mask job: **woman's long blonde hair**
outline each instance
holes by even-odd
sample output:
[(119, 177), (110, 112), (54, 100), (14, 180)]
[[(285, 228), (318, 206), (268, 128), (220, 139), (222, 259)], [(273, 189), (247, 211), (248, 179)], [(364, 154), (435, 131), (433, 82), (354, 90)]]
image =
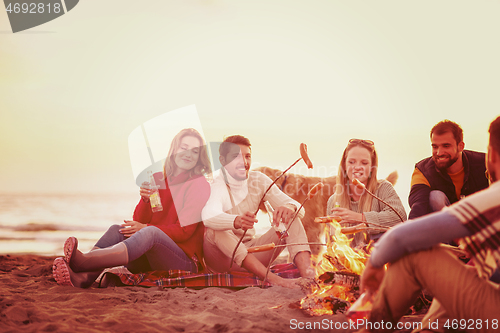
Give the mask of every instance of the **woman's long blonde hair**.
[[(361, 140), (358, 142), (350, 142), (345, 149), (343, 153), (338, 172), (336, 188), (335, 194), (336, 194), (335, 198), (340, 207), (350, 209), (351, 198), (350, 195), (350, 181), (347, 176), (346, 160), (348, 152), (353, 148), (358, 146), (366, 149), (370, 152), (371, 158), (371, 168), (366, 188), (373, 194), (378, 187), (377, 173), (378, 165), (378, 159), (375, 147), (376, 146), (365, 143)], [(372, 197), (364, 192), (360, 199), (359, 206), (362, 212), (366, 212), (371, 211)]]
[(173, 138), (167, 157), (166, 157), (163, 170), (164, 178), (165, 179), (173, 174), (176, 167), (175, 158), (175, 153), (178, 149), (181, 143), (182, 139), (186, 136), (190, 136), (195, 137), (199, 140), (201, 145), (199, 148), (199, 157), (197, 163), (194, 168), (190, 172), (190, 178), (196, 175), (202, 175), (209, 179), (211, 174), (211, 170), (210, 161), (208, 157), (207, 149), (206, 144), (203, 138), (198, 131), (192, 128), (187, 128), (182, 130)]

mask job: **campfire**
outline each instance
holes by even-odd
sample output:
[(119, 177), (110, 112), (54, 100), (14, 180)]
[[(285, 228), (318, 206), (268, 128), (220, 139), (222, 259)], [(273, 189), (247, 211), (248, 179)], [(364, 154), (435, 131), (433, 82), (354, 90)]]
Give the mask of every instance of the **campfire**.
[(327, 241), (327, 245), (326, 249), (320, 256), (317, 266), (317, 274), (316, 279), (318, 283), (313, 289), (312, 293), (308, 295), (301, 300), (301, 308), (307, 313), (314, 316), (344, 313), (348, 310), (350, 306), (359, 296), (359, 278), (365, 268), (365, 264), (369, 257), (370, 245), (365, 246), (358, 249), (353, 249), (350, 245), (351, 241), (342, 231), (342, 226), (335, 220), (325, 225)]

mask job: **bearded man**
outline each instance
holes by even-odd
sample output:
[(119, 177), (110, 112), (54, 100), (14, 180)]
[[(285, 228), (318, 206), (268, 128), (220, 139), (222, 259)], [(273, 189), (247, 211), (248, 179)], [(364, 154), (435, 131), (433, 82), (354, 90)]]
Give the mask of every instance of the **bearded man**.
[(430, 133), (432, 152), (432, 157), (424, 159), (416, 164), (412, 177), (409, 198), (410, 211), (409, 220), (440, 210), (444, 207), (454, 203), (465, 197), (488, 187), (489, 183), (486, 173), (485, 154), (469, 150), (464, 150), (465, 144), (463, 140), (463, 130), (458, 124), (449, 120), (445, 120), (435, 124)]

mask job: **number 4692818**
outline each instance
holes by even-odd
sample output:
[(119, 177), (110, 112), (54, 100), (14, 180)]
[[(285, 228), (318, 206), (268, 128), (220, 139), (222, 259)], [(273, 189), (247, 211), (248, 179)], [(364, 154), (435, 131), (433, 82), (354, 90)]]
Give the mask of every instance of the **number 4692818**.
[(22, 13), (35, 14), (47, 12), (47, 13), (51, 13), (51, 11), (54, 13), (60, 13), (62, 9), (60, 3), (54, 3), (51, 9), (51, 3), (46, 4), (42, 3), (8, 3), (10, 4), (6, 7), (6, 11), (10, 14), (11, 13)]

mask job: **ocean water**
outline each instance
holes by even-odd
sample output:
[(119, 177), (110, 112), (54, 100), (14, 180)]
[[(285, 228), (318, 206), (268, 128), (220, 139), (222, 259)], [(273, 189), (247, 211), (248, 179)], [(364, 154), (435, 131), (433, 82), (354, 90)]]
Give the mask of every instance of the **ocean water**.
[(0, 254), (36, 253), (42, 255), (62, 255), (64, 242), (68, 236), (76, 236), (79, 241), (79, 248), (83, 250), (89, 250), (110, 225), (123, 223), (123, 220), (132, 218), (133, 211), (139, 199), (138, 195), (117, 193), (115, 194), (0, 194)]
[[(133, 212), (139, 199), (139, 194), (130, 194), (117, 193), (113, 194), (0, 194), (0, 254), (21, 254), (32, 253), (42, 255), (62, 255), (64, 241), (70, 236), (78, 237), (79, 249), (85, 252), (91, 249), (104, 232), (113, 224), (120, 224), (127, 219), (132, 219)], [(265, 232), (270, 226), (267, 216), (263, 214), (258, 214), (259, 221), (256, 225), (257, 235)]]

